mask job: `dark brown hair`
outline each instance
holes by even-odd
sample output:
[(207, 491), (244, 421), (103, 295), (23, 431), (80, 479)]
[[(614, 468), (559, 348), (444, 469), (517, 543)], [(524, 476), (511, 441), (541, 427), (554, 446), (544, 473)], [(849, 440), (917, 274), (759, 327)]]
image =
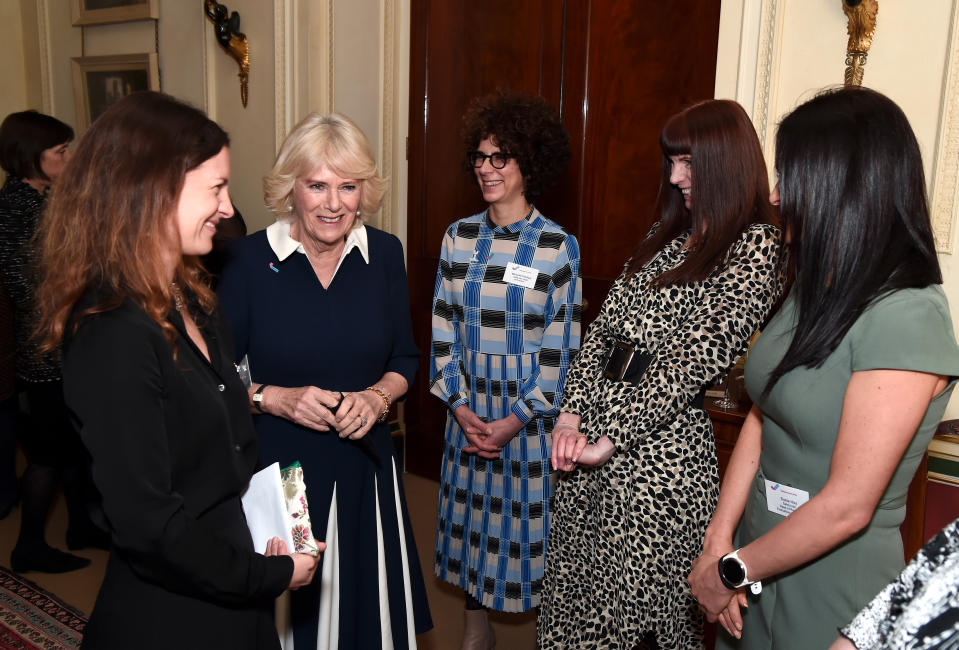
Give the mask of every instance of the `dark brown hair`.
[[(541, 195), (564, 171), (570, 158), (569, 139), (556, 110), (542, 97), (528, 93), (501, 89), (493, 94), (477, 98), (472, 101), (464, 117), (464, 143), (468, 151), (476, 150), (482, 139), (491, 138), (501, 151), (514, 155), (524, 180), (524, 194), (528, 201)], [(473, 169), (463, 158), (465, 167), (472, 175)]]
[[(774, 218), (768, 202), (769, 192), (766, 166), (756, 132), (743, 108), (736, 102), (728, 100), (709, 100), (691, 106), (670, 117), (661, 131), (662, 171), (658, 202), (659, 228), (638, 245), (628, 265), (628, 274), (636, 273), (668, 242), (686, 230), (691, 230), (689, 253), (682, 263), (658, 276), (653, 282), (657, 287), (703, 280), (723, 264), (727, 252), (747, 227), (754, 223), (774, 223)], [(681, 193), (670, 184), (671, 156), (686, 155), (691, 156), (692, 209), (686, 210)]]
[(44, 151), (72, 141), (74, 137), (74, 131), (70, 126), (55, 118), (32, 110), (9, 114), (0, 125), (0, 167), (13, 178), (50, 180), (41, 169), (41, 158)]
[(202, 309), (210, 314), (216, 301), (206, 282), (198, 258), (179, 256), (178, 232), (173, 222), (186, 173), (220, 152), (230, 142), (226, 133), (199, 110), (159, 92), (135, 93), (115, 103), (95, 121), (78, 145), (71, 161), (53, 192), (40, 226), (39, 239), (42, 281), (38, 293), (41, 320), (38, 334), (45, 349), (54, 349), (62, 339), (75, 304), (90, 287), (97, 290), (99, 301), (78, 317), (115, 308), (129, 298), (158, 323), (175, 351), (176, 330), (167, 320), (172, 301), (168, 264), (171, 251), (176, 251), (178, 261), (173, 280), (193, 291)]

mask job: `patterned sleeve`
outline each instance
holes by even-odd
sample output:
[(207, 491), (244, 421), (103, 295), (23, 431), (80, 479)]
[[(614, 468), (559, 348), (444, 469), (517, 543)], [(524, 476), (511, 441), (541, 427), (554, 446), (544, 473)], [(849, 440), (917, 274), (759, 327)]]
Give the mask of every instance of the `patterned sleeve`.
[(626, 451), (651, 432), (668, 423), (689, 406), (698, 392), (724, 373), (744, 351), (750, 338), (764, 321), (783, 290), (780, 268), (780, 234), (777, 228), (767, 225), (753, 225), (731, 249), (727, 265), (705, 281), (705, 292), (699, 304), (682, 324), (665, 339), (654, 353), (652, 362), (639, 382), (606, 382), (604, 393), (605, 404), (594, 428), (594, 435), (606, 434), (619, 451)]
[(956, 579), (959, 574), (959, 520), (956, 520), (930, 540), (895, 580), (886, 587), (839, 633), (848, 639), (860, 650), (906, 646), (901, 643), (908, 639), (909, 647), (919, 649), (945, 647), (939, 644), (946, 639), (955, 639), (959, 633), (959, 598), (956, 594)]
[[(570, 367), (563, 393), (560, 411), (582, 416), (586, 411), (595, 397), (595, 379), (599, 374), (606, 353), (606, 306), (610, 299), (608, 295), (597, 316), (588, 327), (581, 346)], [(622, 280), (618, 278), (616, 285)]]
[(469, 397), (462, 359), (462, 346), (460, 338), (459, 319), (452, 301), (455, 294), (452, 285), (452, 269), (455, 223), (445, 233), (435, 284), (432, 311), (432, 336), (430, 360), (430, 392), (441, 399), (452, 409), (469, 402)]
[(575, 356), (580, 344), (581, 302), (582, 303), (579, 247), (575, 236), (567, 235), (557, 257), (557, 267), (551, 278), (549, 293), (544, 310), (545, 323), (541, 346), (533, 373), (520, 388), (519, 398), (512, 407), (512, 411), (524, 425), (536, 416), (553, 417), (557, 415), (571, 360)]
[(27, 311), (33, 308), (33, 284), (29, 270), (35, 267), (36, 261), (33, 249), (29, 242), (36, 228), (37, 219), (34, 211), (39, 211), (42, 204), (33, 206), (4, 202), (0, 207), (0, 266), (3, 270), (5, 286), (10, 297), (19, 310)]
[[(602, 304), (599, 313), (589, 326), (581, 348), (573, 361), (567, 380), (560, 411), (582, 416), (595, 398), (595, 380), (600, 374), (607, 353), (609, 336), (606, 323), (607, 311), (611, 309), (617, 293), (626, 279), (627, 261), (624, 265), (624, 271), (614, 282)], [(651, 237), (660, 226), (660, 222), (655, 222), (645, 238)]]

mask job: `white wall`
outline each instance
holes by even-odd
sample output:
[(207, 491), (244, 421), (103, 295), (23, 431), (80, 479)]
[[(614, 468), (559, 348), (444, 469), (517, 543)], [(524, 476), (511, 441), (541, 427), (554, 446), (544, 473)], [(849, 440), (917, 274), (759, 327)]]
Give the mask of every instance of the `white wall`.
[[(208, 77), (207, 108), (210, 117), (215, 120), (230, 134), (232, 169), (230, 193), (235, 204), (240, 210), (251, 232), (259, 229), (271, 222), (263, 203), (262, 178), (271, 165), (276, 154), (275, 111), (276, 105), (274, 51), (274, 3), (260, 0), (231, 0), (225, 3), (231, 11), (238, 11), (241, 18), (240, 29), (247, 37), (250, 49), (250, 66), (248, 104), (244, 109), (241, 100), (238, 64), (216, 43), (212, 30), (212, 23), (203, 16), (203, 36), (206, 43), (207, 73)], [(195, 69), (198, 73), (202, 69), (197, 65)]]
[(21, 6), (19, 2), (0, 2), (0, 61), (3, 61), (3, 72), (0, 76), (0, 119), (12, 112), (24, 110), (30, 107), (27, 100), (22, 22)]
[(227, 0), (226, 5), (241, 16), (240, 30), (248, 36), (251, 58), (248, 106), (241, 106), (237, 65), (217, 44), (199, 0), (159, 0), (160, 22), (144, 21), (81, 27), (72, 27), (69, 0), (1, 0), (0, 5), (0, 52), (5, 64), (0, 99), (2, 114), (31, 107), (52, 114), (68, 123), (77, 124), (70, 57), (152, 52), (157, 42), (162, 90), (204, 109), (231, 134), (232, 174), (231, 193), (252, 232), (273, 222), (262, 203), (262, 176), (270, 168), (280, 143), (295, 123), (312, 110), (344, 112), (356, 121), (372, 141), (381, 170), (393, 181), (382, 215), (370, 215), (371, 221), (405, 239), (406, 175), (405, 148), (408, 84), (408, 32), (409, 10), (409, 0)]
[[(889, 96), (901, 106), (911, 122), (922, 149), (946, 292), (949, 298), (954, 322), (959, 322), (959, 245), (955, 223), (959, 205), (956, 200), (959, 159), (959, 55), (957, 19), (959, 0), (932, 0), (925, 2), (880, 0), (876, 32), (866, 64), (863, 83)], [(751, 115), (764, 146), (768, 164), (772, 167), (775, 124), (789, 111), (823, 87), (842, 84), (845, 63), (847, 20), (840, 0), (723, 0), (717, 61), (716, 97), (737, 99)], [(945, 418), (959, 418), (959, 395), (954, 396)]]

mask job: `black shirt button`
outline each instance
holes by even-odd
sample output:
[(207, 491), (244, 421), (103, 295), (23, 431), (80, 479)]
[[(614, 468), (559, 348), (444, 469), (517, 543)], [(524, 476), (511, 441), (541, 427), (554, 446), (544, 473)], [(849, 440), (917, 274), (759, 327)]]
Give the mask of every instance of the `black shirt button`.
[(224, 384), (220, 384), (219, 386), (218, 384), (218, 390), (221, 392), (225, 391), (225, 386)]
[(242, 450), (242, 449), (241, 445), (237, 444), (234, 448), (236, 452), (241, 452)]

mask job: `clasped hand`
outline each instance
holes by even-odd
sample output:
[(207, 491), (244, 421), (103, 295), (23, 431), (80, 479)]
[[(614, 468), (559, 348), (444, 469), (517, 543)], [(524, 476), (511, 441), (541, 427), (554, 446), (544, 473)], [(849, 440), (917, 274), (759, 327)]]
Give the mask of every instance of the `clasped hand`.
[[(268, 541), (264, 555), (268, 557), (279, 556), (290, 556), (294, 564), (294, 569), (288, 589), (295, 590), (311, 583), (320, 557), (302, 553), (290, 554), (286, 543), (278, 537), (273, 537)], [(326, 548), (326, 544), (318, 541), (318, 547), (321, 554)]]
[(276, 413), (296, 423), (318, 431), (336, 430), (341, 438), (359, 439), (366, 435), (375, 423), (382, 410), (382, 399), (368, 391), (345, 393), (325, 390), (314, 386), (287, 388), (269, 386), (264, 396), (268, 412)]
[(615, 451), (615, 446), (607, 436), (603, 436), (593, 444), (589, 444), (585, 435), (579, 431), (578, 424), (566, 423), (559, 419), (553, 430), (551, 458), (554, 469), (561, 471), (568, 472), (575, 470), (579, 466), (597, 466), (605, 464)]
[(484, 423), (465, 403), (454, 410), (454, 415), (469, 444), (463, 448), (463, 452), (476, 455), (488, 459), (499, 458), (501, 451), (509, 442), (524, 426), (517, 416), (512, 413), (505, 418)]
[(738, 639), (742, 633), (742, 619), (741, 608), (749, 607), (744, 588), (732, 591), (725, 587), (719, 577), (718, 568), (719, 559), (727, 553), (732, 551), (733, 547), (730, 543), (726, 551), (705, 548), (702, 555), (693, 562), (687, 581), (694, 596), (709, 622), (719, 622), (730, 635)]

